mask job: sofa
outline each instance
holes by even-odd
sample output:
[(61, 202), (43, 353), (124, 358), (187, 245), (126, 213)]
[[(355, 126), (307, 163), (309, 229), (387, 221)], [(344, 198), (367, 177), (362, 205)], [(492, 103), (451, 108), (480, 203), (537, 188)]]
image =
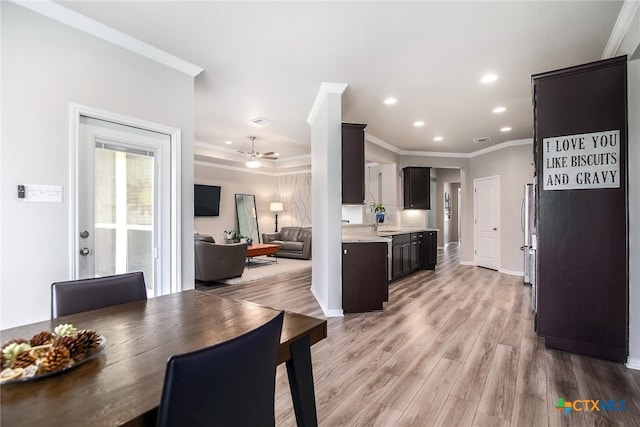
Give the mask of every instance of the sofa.
[(194, 238), (195, 250), (195, 277), (197, 281), (214, 281), (237, 277), (239, 277), (243, 274), (247, 255), (247, 243), (223, 244), (216, 244), (214, 239), (210, 236), (206, 235), (196, 234)]
[(286, 258), (311, 259), (312, 255), (311, 251), (312, 237), (311, 227), (300, 227), (290, 226), (281, 228), (280, 232), (274, 233), (262, 233), (262, 242), (268, 244), (276, 244), (281, 245), (276, 256)]

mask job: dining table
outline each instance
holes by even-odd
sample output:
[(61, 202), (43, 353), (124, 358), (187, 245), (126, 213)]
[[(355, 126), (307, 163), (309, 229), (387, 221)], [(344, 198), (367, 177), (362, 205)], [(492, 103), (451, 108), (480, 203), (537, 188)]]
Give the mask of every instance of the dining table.
[[(230, 299), (199, 290), (189, 290), (135, 302), (80, 313), (0, 331), (0, 337), (3, 343), (13, 338), (29, 338), (42, 331), (52, 331), (60, 324), (71, 324), (78, 329), (92, 329), (103, 337), (104, 346), (95, 357), (57, 374), (25, 381), (5, 383), (0, 386), (0, 419), (2, 426), (66, 426), (154, 426), (162, 392), (167, 361), (172, 355), (185, 353), (221, 343), (255, 329), (277, 315), (279, 310), (244, 301)], [(311, 346), (327, 337), (327, 320), (285, 311), (277, 364), (286, 363), (297, 426), (315, 426), (317, 421), (311, 352)]]

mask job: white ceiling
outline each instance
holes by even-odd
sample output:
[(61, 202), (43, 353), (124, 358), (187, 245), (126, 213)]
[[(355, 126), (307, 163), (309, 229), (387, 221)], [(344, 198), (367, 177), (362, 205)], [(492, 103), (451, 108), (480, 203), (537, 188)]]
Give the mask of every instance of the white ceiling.
[[(250, 150), (249, 135), (256, 135), (256, 151), (278, 151), (285, 160), (310, 153), (310, 132), (306, 119), (322, 82), (349, 83), (343, 98), (343, 121), (368, 124), (366, 133), (403, 151), (469, 153), (503, 142), (533, 137), (530, 75), (601, 59), (623, 1), (374, 2), (149, 2), (115, 2), (73, 1), (60, 4), (201, 67), (205, 70), (195, 78), (195, 117), (196, 159), (204, 162), (226, 157), (230, 165), (245, 160), (234, 150)], [(268, 118), (274, 124), (257, 129), (249, 120), (258, 117)], [(493, 84), (482, 84), (479, 80), (487, 71), (500, 76)], [(383, 101), (389, 95), (398, 99), (397, 105), (387, 106)], [(491, 137), (490, 143), (473, 143), (473, 137)], [(498, 105), (508, 109), (500, 115), (490, 111)], [(411, 124), (420, 119), (426, 124), (418, 129)], [(432, 140), (437, 134), (445, 137), (440, 143)], [(507, 133), (498, 130), (505, 125), (513, 128)], [(235, 142), (230, 146), (223, 145), (226, 140)]]

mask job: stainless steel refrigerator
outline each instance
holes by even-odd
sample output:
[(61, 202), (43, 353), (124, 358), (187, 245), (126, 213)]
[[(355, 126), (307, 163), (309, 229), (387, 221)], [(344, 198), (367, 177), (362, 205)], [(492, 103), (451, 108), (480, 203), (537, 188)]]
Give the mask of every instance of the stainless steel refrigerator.
[(535, 207), (535, 202), (536, 182), (525, 184), (524, 200), (523, 203), (523, 213), (521, 217), (522, 223), (522, 227), (524, 234), (524, 244), (522, 248), (524, 259), (524, 283), (531, 285), (532, 310), (535, 311), (537, 306), (536, 279), (536, 245), (537, 241), (536, 230)]

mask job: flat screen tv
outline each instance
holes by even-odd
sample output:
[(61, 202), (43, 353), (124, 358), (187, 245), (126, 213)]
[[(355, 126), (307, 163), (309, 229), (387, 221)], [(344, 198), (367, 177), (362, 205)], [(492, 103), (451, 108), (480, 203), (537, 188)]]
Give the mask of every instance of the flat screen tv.
[(221, 186), (214, 186), (195, 184), (194, 189), (194, 214), (196, 217), (219, 216), (220, 198)]

